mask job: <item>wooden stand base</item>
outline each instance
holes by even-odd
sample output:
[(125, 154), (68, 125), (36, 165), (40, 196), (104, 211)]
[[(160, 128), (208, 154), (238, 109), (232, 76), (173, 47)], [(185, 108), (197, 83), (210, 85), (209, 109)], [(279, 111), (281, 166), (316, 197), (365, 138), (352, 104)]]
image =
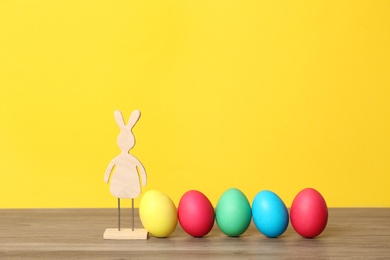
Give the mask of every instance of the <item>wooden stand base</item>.
[(120, 231), (116, 228), (107, 228), (104, 233), (103, 238), (106, 239), (121, 240), (140, 239), (145, 239), (145, 241), (148, 237), (148, 232), (144, 229), (134, 229), (134, 231), (131, 229), (121, 229)]

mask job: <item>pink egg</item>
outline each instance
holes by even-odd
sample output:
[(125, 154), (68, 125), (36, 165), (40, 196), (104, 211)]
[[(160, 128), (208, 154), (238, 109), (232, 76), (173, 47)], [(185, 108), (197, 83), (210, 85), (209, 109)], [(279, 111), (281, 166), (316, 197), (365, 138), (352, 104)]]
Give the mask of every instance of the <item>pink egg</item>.
[(311, 188), (306, 188), (298, 193), (294, 199), (291, 206), (290, 213), (291, 224), (297, 233), (306, 238), (312, 238), (317, 236), (321, 234), (325, 228), (327, 224), (328, 216), (328, 210), (327, 205), (324, 199), (320, 193), (316, 190)]
[(213, 206), (207, 197), (202, 193), (196, 190), (190, 190), (184, 194), (180, 200), (178, 207), (178, 216), (179, 222), (185, 232), (195, 237), (202, 237), (208, 234), (212, 228), (214, 224), (215, 215)]

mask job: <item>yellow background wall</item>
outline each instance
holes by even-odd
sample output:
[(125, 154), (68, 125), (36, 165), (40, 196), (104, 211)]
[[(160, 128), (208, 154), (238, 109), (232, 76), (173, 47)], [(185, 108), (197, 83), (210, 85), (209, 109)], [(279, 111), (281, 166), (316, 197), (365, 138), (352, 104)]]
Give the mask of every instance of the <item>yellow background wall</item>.
[(0, 1), (0, 208), (40, 207), (115, 207), (116, 203), (102, 177), (110, 160), (119, 153), (116, 141), (119, 130), (113, 118), (113, 111), (120, 108), (127, 119), (133, 109), (141, 109), (142, 117), (134, 129), (137, 143), (132, 152), (144, 163), (149, 179), (145, 190), (157, 189), (169, 195), (176, 204), (188, 189), (198, 189), (208, 196), (215, 206), (220, 195), (231, 186), (241, 189), (251, 202), (257, 192), (264, 189), (274, 190), (289, 207), (295, 195), (304, 187), (314, 187), (321, 192), (331, 207), (390, 206), (390, 122), (390, 1), (164, 1), (91, 1), (70, 0)]

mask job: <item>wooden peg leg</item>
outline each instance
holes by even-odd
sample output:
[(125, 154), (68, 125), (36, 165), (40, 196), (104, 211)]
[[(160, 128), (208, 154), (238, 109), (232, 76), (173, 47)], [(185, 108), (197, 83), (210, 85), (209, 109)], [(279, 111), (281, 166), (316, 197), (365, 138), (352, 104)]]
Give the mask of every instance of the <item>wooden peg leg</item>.
[(120, 207), (120, 198), (118, 198), (118, 231), (120, 231), (120, 223), (121, 225), (120, 221), (121, 222)]
[(135, 224), (134, 215), (134, 199), (132, 199), (132, 231), (134, 231), (134, 227), (135, 225), (134, 222)]

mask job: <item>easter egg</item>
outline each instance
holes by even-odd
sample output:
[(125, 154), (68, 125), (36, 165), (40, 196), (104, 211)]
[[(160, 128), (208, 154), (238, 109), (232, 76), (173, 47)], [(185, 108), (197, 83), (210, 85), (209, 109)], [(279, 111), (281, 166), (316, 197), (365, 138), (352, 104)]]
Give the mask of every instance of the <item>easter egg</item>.
[(258, 193), (255, 197), (252, 203), (252, 212), (253, 220), (257, 229), (263, 234), (268, 237), (277, 237), (283, 234), (287, 228), (289, 221), (288, 211), (284, 203), (278, 195), (271, 191), (265, 190)]
[(139, 212), (141, 221), (146, 230), (152, 235), (156, 237), (166, 237), (170, 235), (175, 229), (178, 221), (176, 208), (172, 200), (168, 196), (161, 192), (156, 190), (148, 190), (142, 197), (139, 207)]
[(290, 213), (291, 223), (295, 231), (302, 236), (306, 238), (312, 238), (317, 236), (321, 234), (325, 228), (327, 224), (328, 216), (328, 209), (325, 200), (320, 193), (316, 190), (312, 188), (306, 188), (298, 193), (294, 199), (291, 206)]
[(249, 226), (251, 221), (251, 209), (250, 204), (248, 200), (244, 194), (239, 190), (235, 188), (232, 188), (225, 191), (218, 200), (217, 205), (215, 211), (216, 218), (216, 222), (220, 230), (225, 234), (229, 236), (239, 236), (245, 232)]
[(179, 222), (185, 232), (195, 237), (202, 237), (208, 234), (211, 230), (214, 224), (214, 209), (210, 201), (204, 194), (199, 191), (195, 190), (190, 190), (185, 193), (181, 198), (178, 207), (178, 216)]

